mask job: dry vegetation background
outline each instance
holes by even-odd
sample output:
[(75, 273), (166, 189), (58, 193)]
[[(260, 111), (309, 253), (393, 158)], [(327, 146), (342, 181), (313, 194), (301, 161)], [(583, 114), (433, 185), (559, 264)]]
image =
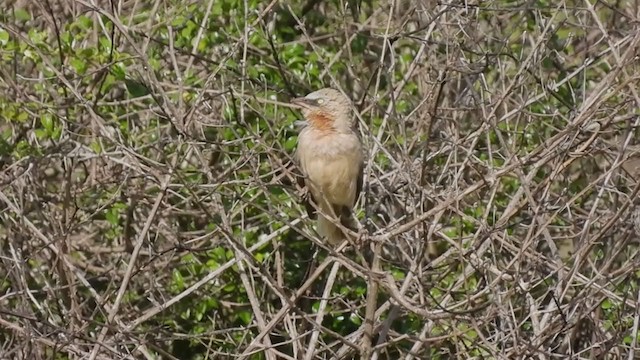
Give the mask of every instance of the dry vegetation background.
[[(308, 0), (304, 1), (194, 0), (11, 0), (0, 3), (0, 359), (521, 359), (525, 358), (630, 359), (637, 357), (639, 316), (637, 201), (640, 161), (638, 157), (639, 3), (631, 0), (495, 1)], [(328, 249), (318, 239), (299, 202), (303, 192), (285, 169), (294, 150), (298, 113), (285, 102), (327, 85), (340, 88), (352, 98), (367, 151), (366, 185), (357, 205), (364, 248)]]

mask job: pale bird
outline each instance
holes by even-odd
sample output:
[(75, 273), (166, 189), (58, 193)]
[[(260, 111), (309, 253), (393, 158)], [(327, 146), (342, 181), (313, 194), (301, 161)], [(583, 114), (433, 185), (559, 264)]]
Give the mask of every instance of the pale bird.
[(290, 102), (300, 107), (305, 119), (304, 126), (300, 133), (295, 157), (305, 177), (305, 181), (314, 202), (321, 212), (328, 215), (318, 214), (317, 221), (317, 231), (330, 245), (337, 245), (347, 238), (345, 234), (335, 223), (337, 218), (341, 224), (355, 231), (351, 212), (361, 188), (363, 161), (363, 151), (361, 142), (355, 130), (355, 122), (349, 99), (337, 90), (328, 87), (311, 93), (304, 97), (294, 99)]

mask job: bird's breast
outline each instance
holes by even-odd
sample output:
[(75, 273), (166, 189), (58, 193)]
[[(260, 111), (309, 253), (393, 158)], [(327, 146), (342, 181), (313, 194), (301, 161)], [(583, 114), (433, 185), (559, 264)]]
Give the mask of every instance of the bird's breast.
[(313, 194), (317, 197), (323, 196), (331, 203), (352, 207), (355, 200), (358, 175), (362, 161), (362, 151), (359, 139), (355, 134), (334, 134), (323, 136), (318, 136), (311, 131), (303, 131), (300, 135), (298, 143), (298, 157), (303, 171), (312, 184), (311, 188), (312, 192), (321, 192), (322, 194)]

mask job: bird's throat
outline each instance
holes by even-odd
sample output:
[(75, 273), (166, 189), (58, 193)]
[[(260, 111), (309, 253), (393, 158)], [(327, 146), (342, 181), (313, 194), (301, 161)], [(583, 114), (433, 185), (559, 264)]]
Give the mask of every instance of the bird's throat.
[(329, 115), (325, 113), (319, 112), (314, 112), (309, 114), (307, 120), (310, 126), (318, 130), (329, 133), (334, 131), (334, 119)]

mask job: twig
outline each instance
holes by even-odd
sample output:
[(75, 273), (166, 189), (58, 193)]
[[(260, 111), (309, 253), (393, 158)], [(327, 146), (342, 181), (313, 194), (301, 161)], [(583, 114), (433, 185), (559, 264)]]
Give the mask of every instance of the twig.
[[(336, 276), (340, 267), (340, 262), (334, 262), (333, 266), (330, 272), (323, 292), (322, 297), (318, 310), (315, 321), (318, 326), (322, 326), (322, 321), (324, 317), (327, 304), (330, 297), (333, 286), (335, 282)], [(316, 349), (317, 343), (320, 333), (320, 329), (317, 327), (315, 327), (312, 333), (311, 339), (310, 339), (305, 356), (304, 360), (312, 360)]]

